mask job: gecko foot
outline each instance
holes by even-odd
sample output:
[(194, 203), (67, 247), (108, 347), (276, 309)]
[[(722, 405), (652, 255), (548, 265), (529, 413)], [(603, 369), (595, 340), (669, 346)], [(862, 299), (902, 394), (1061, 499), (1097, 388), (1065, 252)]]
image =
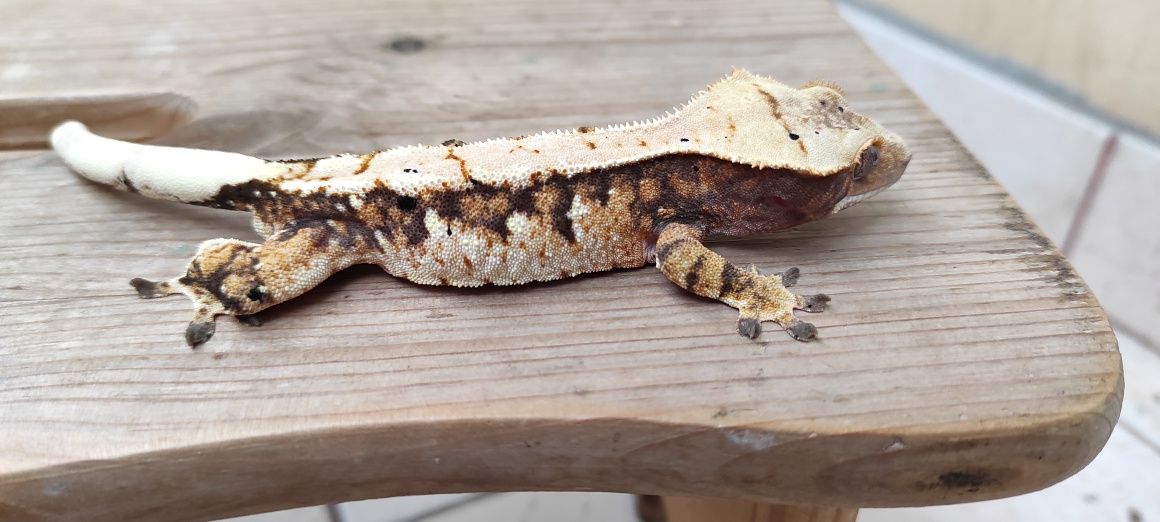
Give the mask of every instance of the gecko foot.
[[(799, 341), (806, 342), (816, 339), (817, 335), (817, 328), (812, 324), (793, 317), (791, 312), (788, 318), (768, 319), (779, 324), (794, 339)], [(747, 316), (743, 311), (741, 316), (738, 321), (738, 333), (742, 336), (751, 339), (756, 339), (762, 332), (761, 320), (757, 317)]]
[(815, 295), (808, 295), (798, 296), (798, 303), (795, 308), (803, 310), (807, 312), (816, 313), (824, 311), (828, 302), (832, 299), (825, 294), (817, 294)]
[(796, 267), (791, 267), (782, 272), (776, 274), (781, 277), (782, 285), (787, 288), (796, 285), (797, 282), (800, 276), (800, 270)]
[(738, 333), (744, 337), (751, 339), (757, 338), (761, 332), (761, 322), (755, 318), (749, 317), (743, 317), (738, 319)]
[(807, 295), (797, 295), (786, 289), (786, 275), (790, 276), (790, 281), (795, 281), (800, 272), (795, 268), (782, 273), (769, 276), (754, 274), (733, 283), (739, 287), (729, 302), (739, 309), (738, 334), (753, 340), (761, 334), (761, 322), (775, 322), (785, 330), (795, 340), (807, 342), (817, 337), (817, 329), (813, 324), (797, 319), (794, 315), (794, 310), (799, 309), (809, 312), (822, 312), (830, 300), (825, 294)]
[(190, 323), (185, 332), (185, 340), (190, 347), (196, 349), (197, 346), (209, 340), (214, 334), (216, 327), (216, 323), (211, 320), (207, 322), (201, 322), (195, 321)]
[(795, 319), (785, 330), (796, 340), (804, 342), (807, 342), (816, 338), (817, 336), (817, 329), (813, 324)]
[(215, 318), (220, 315), (236, 316), (243, 323), (258, 327), (262, 322), (254, 314), (305, 292), (332, 274), (360, 260), (346, 252), (326, 251), (328, 232), (305, 226), (289, 232), (273, 235), (260, 245), (233, 239), (215, 239), (203, 242), (181, 276), (162, 282), (134, 279), (131, 283), (142, 298), (152, 298), (177, 293), (185, 294), (193, 303), (193, 315), (184, 335), (186, 343), (193, 349), (209, 340), (215, 333)]

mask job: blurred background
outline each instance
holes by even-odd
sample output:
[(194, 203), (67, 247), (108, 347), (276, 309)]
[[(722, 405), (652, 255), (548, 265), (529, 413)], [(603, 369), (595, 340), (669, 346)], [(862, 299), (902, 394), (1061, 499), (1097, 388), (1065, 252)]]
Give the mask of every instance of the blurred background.
[[(1066, 481), (1041, 492), (1005, 500), (918, 509), (862, 509), (860, 522), (1018, 520), (1141, 522), (1160, 519), (1160, 209), (1160, 100), (1160, 32), (1152, 27), (1160, 17), (1160, 1), (1029, 0), (1015, 3), (1002, 0), (837, 0), (840, 13), (958, 137), (970, 152), (1010, 193), (1066, 255), (1099, 298), (1116, 329), (1125, 368), (1127, 388), (1121, 418), (1106, 448), (1090, 466)], [(440, 495), (364, 501), (232, 519), (250, 522), (455, 522), (500, 520), (629, 522), (636, 520), (632, 496), (594, 493), (508, 493), (475, 495)]]

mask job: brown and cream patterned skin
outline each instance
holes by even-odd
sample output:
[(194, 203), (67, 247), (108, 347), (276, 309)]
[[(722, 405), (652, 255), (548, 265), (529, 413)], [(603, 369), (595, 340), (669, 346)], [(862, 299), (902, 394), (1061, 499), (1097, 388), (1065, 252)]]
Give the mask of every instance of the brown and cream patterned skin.
[[(185, 338), (192, 347), (210, 339), (216, 315), (247, 316), (301, 294), (343, 268), (362, 263), (377, 264), (389, 273), (420, 284), (466, 286), (519, 284), (655, 263), (677, 286), (740, 309), (739, 333), (756, 338), (762, 321), (774, 321), (800, 341), (816, 337), (815, 327), (794, 317), (793, 310), (821, 311), (829, 299), (826, 295), (798, 296), (785, 289), (798, 279), (797, 268), (769, 276), (736, 267), (701, 244), (702, 239), (767, 233), (818, 219), (891, 185), (903, 172), (910, 156), (900, 139), (846, 108), (839, 92), (821, 84), (794, 90), (765, 78), (738, 71), (672, 114), (650, 122), (599, 129), (589, 128), (466, 144), (453, 139), (437, 146), (406, 147), (377, 153), (295, 161), (262, 161), (237, 155), (133, 145), (99, 138), (65, 124), (53, 136), (54, 145), (69, 164), (87, 177), (145, 195), (252, 213), (262, 244), (223, 238), (204, 242), (182, 276), (158, 283), (136, 278), (131, 282), (143, 299), (182, 293), (193, 299), (195, 311)], [(185, 173), (190, 162), (215, 166), (216, 176), (205, 179)], [(117, 161), (99, 157), (105, 149), (114, 149)], [(170, 157), (189, 153), (180, 167)]]

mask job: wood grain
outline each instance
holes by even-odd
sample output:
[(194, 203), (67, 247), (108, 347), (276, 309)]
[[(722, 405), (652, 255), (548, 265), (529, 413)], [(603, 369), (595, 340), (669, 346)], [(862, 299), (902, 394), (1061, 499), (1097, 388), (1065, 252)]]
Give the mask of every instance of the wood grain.
[(891, 190), (833, 218), (768, 238), (714, 247), (732, 261), (771, 271), (800, 266), (802, 293), (827, 292), (833, 309), (813, 317), (822, 340), (804, 345), (771, 331), (754, 343), (735, 335), (735, 310), (687, 295), (650, 268), (517, 288), (454, 289), (417, 287), (365, 267), (349, 270), (296, 301), (270, 311), (261, 329), (222, 320), (213, 342), (197, 353), (184, 348), (181, 333), (189, 313), (185, 299), (139, 301), (126, 283), (130, 277), (166, 277), (182, 267), (199, 241), (216, 237), (252, 237), (243, 215), (151, 201), (84, 183), (49, 154), (0, 153), (0, 429), (0, 520), (196, 520), (347, 500), (418, 493), (521, 490), (601, 490), (839, 506), (904, 506), (970, 501), (1033, 492), (1078, 471), (1101, 449), (1119, 413), (1123, 382), (1116, 342), (1098, 303), (1049, 241), (920, 103), (875, 59), (825, 2), (576, 2), (545, 9), (539, 2), (285, 2), (276, 9), (257, 2), (148, 3), (14, 1), (0, 4), (4, 79), (16, 95), (65, 96), (75, 87), (188, 93), (209, 117), (179, 139), (270, 156), (303, 156), (624, 121), (658, 114), (738, 65), (797, 84), (819, 76), (844, 85), (852, 105), (908, 139), (915, 156), (908, 174)]

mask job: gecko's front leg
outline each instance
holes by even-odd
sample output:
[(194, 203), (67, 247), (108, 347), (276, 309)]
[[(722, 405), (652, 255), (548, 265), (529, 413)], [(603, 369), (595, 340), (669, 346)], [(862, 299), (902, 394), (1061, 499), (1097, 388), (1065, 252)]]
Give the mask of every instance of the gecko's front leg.
[(657, 242), (657, 263), (662, 272), (678, 286), (702, 296), (719, 300), (739, 310), (738, 332), (742, 335), (753, 339), (760, 334), (762, 321), (773, 321), (783, 327), (791, 336), (800, 341), (808, 341), (816, 337), (817, 331), (813, 325), (795, 318), (793, 311), (799, 309), (811, 312), (822, 312), (830, 298), (823, 294), (803, 296), (788, 291), (786, 287), (794, 285), (798, 276), (798, 269), (792, 268), (779, 274), (763, 275), (752, 269), (739, 269), (701, 243), (702, 233), (697, 228), (682, 224), (669, 224), (662, 230)]
[(186, 341), (192, 348), (208, 340), (215, 331), (215, 316), (224, 314), (238, 316), (248, 315), (298, 296), (320, 283), (334, 273), (359, 261), (356, 248), (342, 248), (329, 244), (339, 232), (332, 228), (302, 226), (288, 228), (270, 237), (262, 245), (231, 239), (215, 239), (202, 243), (183, 276), (160, 282), (136, 278), (130, 282), (141, 298), (155, 298), (178, 293), (187, 295), (194, 303), (194, 314), (185, 334)]

